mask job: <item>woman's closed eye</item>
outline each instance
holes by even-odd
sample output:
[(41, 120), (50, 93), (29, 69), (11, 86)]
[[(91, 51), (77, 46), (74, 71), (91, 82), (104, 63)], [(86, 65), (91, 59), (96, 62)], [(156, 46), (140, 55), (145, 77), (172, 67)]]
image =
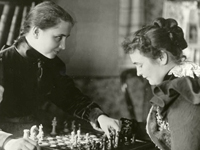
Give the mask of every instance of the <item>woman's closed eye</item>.
[(61, 41), (63, 37), (64, 36), (56, 36), (55, 39), (57, 42)]
[(140, 63), (134, 63), (135, 67), (137, 67), (142, 68), (142, 64)]

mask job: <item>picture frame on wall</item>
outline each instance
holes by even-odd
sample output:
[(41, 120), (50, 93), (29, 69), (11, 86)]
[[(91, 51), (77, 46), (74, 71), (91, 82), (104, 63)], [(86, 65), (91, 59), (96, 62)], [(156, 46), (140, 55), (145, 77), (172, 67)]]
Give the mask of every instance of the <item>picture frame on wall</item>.
[(186, 37), (187, 43), (188, 41), (188, 46), (195, 49), (200, 49), (200, 36), (199, 38), (200, 32), (200, 26), (199, 21), (200, 23), (199, 9), (197, 8), (195, 9), (191, 9), (189, 12), (189, 14), (187, 24)]
[(178, 24), (183, 30), (185, 38), (188, 44), (188, 46), (183, 52), (183, 53), (187, 58), (187, 60), (192, 61), (198, 64), (200, 64), (200, 10), (199, 10), (197, 1), (165, 1), (163, 7), (163, 17), (166, 18), (172, 18), (176, 20), (177, 20)]
[(189, 44), (195, 44), (193, 45), (198, 44), (198, 25), (197, 24), (189, 23), (188, 26), (189, 30), (188, 28), (189, 32), (188, 30), (188, 40)]

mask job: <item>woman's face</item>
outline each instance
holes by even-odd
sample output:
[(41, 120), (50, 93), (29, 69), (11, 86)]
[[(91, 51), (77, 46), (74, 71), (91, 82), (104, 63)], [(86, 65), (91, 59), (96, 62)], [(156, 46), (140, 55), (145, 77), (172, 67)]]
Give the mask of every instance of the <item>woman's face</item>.
[(145, 56), (141, 54), (139, 50), (136, 49), (133, 53), (130, 54), (130, 57), (132, 62), (135, 66), (137, 70), (137, 75), (147, 79), (151, 85), (157, 85), (161, 83), (162, 82), (166, 72), (164, 72), (163, 67), (159, 62), (161, 62), (160, 61), (156, 59), (155, 60)]
[(69, 22), (61, 21), (60, 23), (55, 26), (54, 27), (43, 30), (39, 29), (38, 32), (36, 47), (35, 49), (39, 51), (41, 53), (48, 58), (52, 59), (52, 58), (56, 57), (56, 56), (61, 50), (65, 50), (66, 43), (66, 39), (70, 36), (70, 33), (72, 28), (72, 24)]

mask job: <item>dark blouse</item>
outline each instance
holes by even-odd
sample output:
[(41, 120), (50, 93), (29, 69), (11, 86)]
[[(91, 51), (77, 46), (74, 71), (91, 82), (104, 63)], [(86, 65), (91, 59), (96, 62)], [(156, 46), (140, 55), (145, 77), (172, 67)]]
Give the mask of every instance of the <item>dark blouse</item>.
[(2, 83), (5, 90), (3, 96), (3, 100), (0, 105), (0, 116), (9, 118), (18, 117), (28, 116), (34, 114), (42, 103), (46, 101), (50, 101), (66, 112), (83, 119), (94, 122), (96, 121), (97, 117), (103, 113), (98, 105), (92, 101), (77, 88), (74, 83), (72, 79), (65, 73), (66, 71), (65, 65), (57, 56), (53, 59), (49, 59), (44, 56), (29, 46), (25, 39), (15, 45), (8, 48), (4, 50), (0, 53), (0, 65), (2, 68), (3, 73), (1, 73), (3, 77), (2, 81), (0, 83)]

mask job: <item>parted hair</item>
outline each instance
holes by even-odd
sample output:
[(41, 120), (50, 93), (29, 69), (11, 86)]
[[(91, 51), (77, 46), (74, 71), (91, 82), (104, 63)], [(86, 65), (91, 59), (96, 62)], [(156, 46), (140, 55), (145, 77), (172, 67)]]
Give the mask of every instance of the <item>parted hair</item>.
[(126, 38), (122, 44), (123, 48), (126, 53), (130, 53), (134, 52), (135, 49), (137, 49), (143, 54), (148, 57), (155, 59), (161, 56), (161, 51), (166, 51), (171, 53), (173, 57), (177, 60), (181, 60), (183, 56), (182, 50), (183, 50), (187, 47), (187, 43), (185, 39), (184, 40), (184, 35), (183, 31), (178, 25), (177, 21), (174, 19), (170, 18), (166, 19), (162, 18), (158, 18), (151, 24), (147, 25), (141, 29), (132, 34), (127, 38)]
[(26, 17), (21, 30), (21, 35), (23, 35), (29, 32), (30, 28), (33, 26), (39, 27), (41, 29), (47, 29), (56, 26), (61, 20), (72, 23), (72, 25), (74, 25), (74, 21), (70, 14), (58, 5), (51, 1), (45, 1), (41, 3), (40, 3), (31, 9), (27, 16)]

